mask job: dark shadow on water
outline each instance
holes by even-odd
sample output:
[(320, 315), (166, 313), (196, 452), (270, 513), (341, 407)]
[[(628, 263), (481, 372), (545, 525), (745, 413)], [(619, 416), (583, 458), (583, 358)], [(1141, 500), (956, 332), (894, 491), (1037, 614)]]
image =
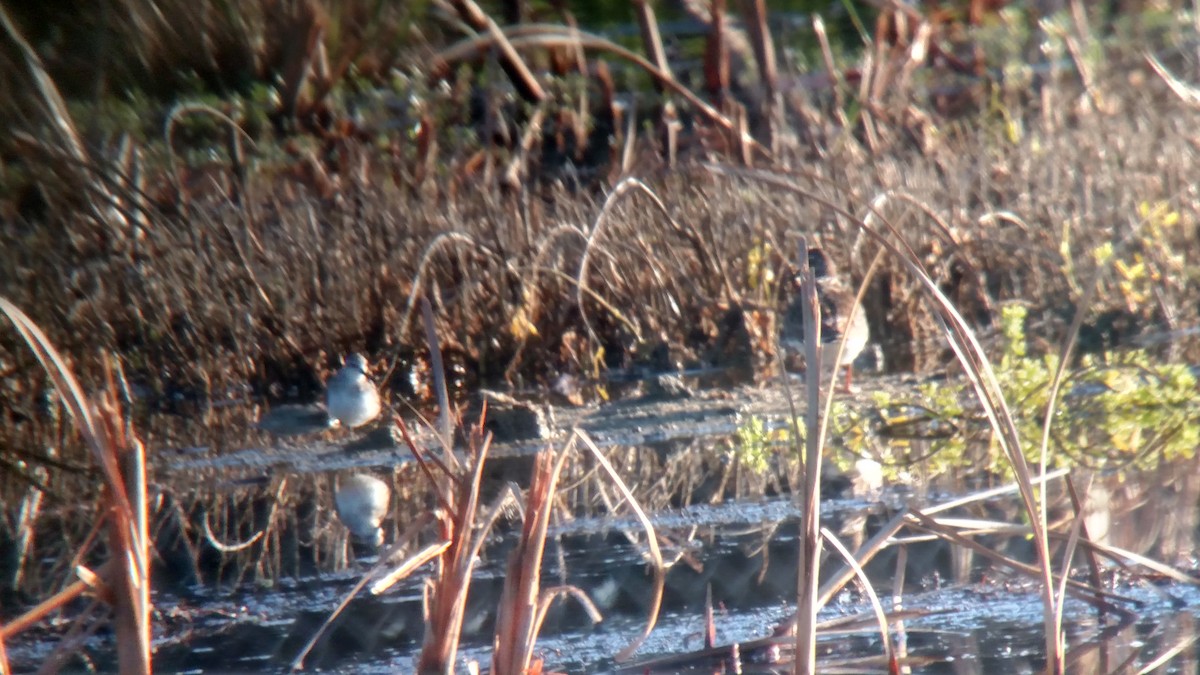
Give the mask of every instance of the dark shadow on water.
[[(719, 444), (749, 415), (777, 415), (781, 401), (756, 390), (620, 405), (562, 412), (557, 424), (586, 426), (602, 445), (623, 458), (622, 472), (652, 482), (680, 463), (697, 478), (683, 492), (664, 499), (652, 516), (669, 569), (659, 624), (638, 653), (638, 661), (689, 654), (703, 649), (705, 595), (711, 587), (718, 644), (746, 643), (766, 637), (789, 616), (796, 593), (797, 533), (800, 511), (788, 494), (734, 498), (735, 488), (714, 486), (713, 467), (729, 468)], [(296, 563), (272, 581), (210, 573), (206, 585), (195, 585), (184, 561), (174, 561), (171, 524), (157, 531), (156, 619), (161, 629), (154, 662), (157, 672), (282, 672), (366, 568), (364, 559), (337, 573), (317, 562), (319, 545), (299, 528), (329, 512), (328, 496), (318, 490), (288, 506), (297, 523), (279, 534)], [(904, 588), (894, 588), (899, 547), (887, 548), (865, 568), (886, 607), (901, 593), (903, 609), (926, 613), (905, 621), (894, 635), (921, 673), (1040, 672), (1043, 648), (1041, 603), (1031, 582), (947, 542), (932, 540), (907, 544)], [(607, 515), (580, 500), (574, 513), (553, 519), (546, 548), (542, 587), (570, 584), (585, 590), (605, 619), (595, 626), (572, 600), (560, 601), (549, 611), (538, 645), (549, 669), (567, 672), (613, 672), (623, 667), (612, 659), (643, 627), (651, 588), (642, 530), (633, 517)], [(1192, 570), (1200, 534), (1200, 481), (1193, 460), (1141, 474), (1095, 475), (1087, 495), (1086, 526), (1092, 538)], [(1106, 589), (1132, 599), (1133, 620), (1123, 624), (1075, 600), (1066, 603), (1070, 672), (1111, 672), (1126, 664), (1135, 670), (1196, 633), (1200, 596), (1196, 589), (1136, 572), (1108, 569)], [(424, 632), (421, 573), (381, 596), (357, 598), (314, 649), (306, 665), (329, 672), (410, 672)], [(350, 451), (333, 444), (296, 450), (166, 456), (166, 475), (182, 479), (200, 471), (251, 496), (224, 506), (258, 524), (271, 518), (268, 488), (281, 476), (321, 483), (323, 473), (347, 468), (405, 465), (398, 448)], [(853, 550), (906, 505), (924, 507), (975, 488), (948, 480), (936, 486), (892, 486), (880, 491), (830, 479), (845, 491), (822, 502), (822, 522)], [(473, 658), (487, 665), (508, 556), (516, 543), (512, 522), (504, 521), (484, 551), (468, 599), (460, 665)], [(488, 501), (507, 483), (526, 481), (531, 453), (554, 439), (500, 443)], [(1005, 495), (954, 510), (948, 515), (1020, 524), (1023, 517), (1015, 499)], [(822, 656), (875, 656), (881, 651), (879, 638), (868, 630), (822, 641)], [(47, 633), (7, 647), (16, 673), (34, 669), (57, 636)], [(864, 593), (852, 584), (823, 609), (822, 620), (869, 611)], [(1024, 535), (979, 535), (984, 546), (1026, 562), (1035, 558)], [(84, 650), (98, 671), (115, 668), (111, 635), (98, 635)], [(1164, 672), (1195, 673), (1200, 656), (1195, 644), (1184, 644)], [(1051, 488), (1052, 520), (1065, 514), (1061, 487)], [(207, 549), (204, 573), (220, 567), (216, 553)], [(827, 578), (839, 569), (841, 561), (828, 557), (822, 569)], [(747, 646), (741, 656), (749, 664), (757, 654)]]
[[(719, 645), (751, 641), (771, 634), (771, 628), (787, 618), (796, 589), (796, 533), (799, 510), (786, 499), (698, 506), (659, 513), (654, 517), (662, 539), (677, 544), (664, 554), (686, 556), (670, 570), (660, 623), (639, 653), (638, 660), (702, 650), (704, 590), (712, 586)], [(1041, 605), (1033, 585), (976, 560), (965, 579), (955, 581), (957, 561), (946, 543), (936, 541), (910, 545), (903, 608), (928, 612), (927, 616), (906, 621), (894, 635), (922, 665), (918, 673), (1040, 672), (1042, 665)], [(278, 581), (273, 588), (243, 587), (229, 594), (198, 588), (186, 598), (159, 595), (156, 604), (173, 636), (160, 640), (155, 661), (157, 672), (281, 672), (356, 579), (354, 571)], [(570, 583), (586, 589), (606, 619), (594, 627), (583, 612), (569, 602), (558, 603), (548, 616), (538, 647), (548, 666), (563, 672), (614, 672), (621, 667), (612, 658), (641, 628), (651, 581), (634, 525), (627, 519), (588, 518), (556, 527), (548, 543), (544, 584)], [(1124, 577), (1111, 580), (1111, 590), (1137, 600), (1136, 620), (1121, 626), (1114, 615), (1101, 619), (1085, 604), (1072, 600), (1066, 606), (1071, 672), (1109, 672), (1123, 663), (1141, 665), (1196, 630), (1200, 596), (1196, 589), (1149, 579)], [(331, 672), (409, 672), (422, 638), (421, 579), (413, 579), (383, 596), (358, 598), (308, 658), (308, 667)], [(503, 582), (503, 566), (514, 539), (506, 534), (491, 545), (474, 579), (465, 622), (462, 659), (489, 659), (494, 617)], [(868, 534), (888, 517), (880, 502), (832, 500), (822, 508), (827, 525), (843, 532), (858, 526)], [(874, 655), (881, 649), (877, 635), (868, 632), (822, 641), (823, 655)], [(867, 611), (865, 596), (851, 585), (821, 613), (822, 620)], [(897, 557), (889, 550), (868, 568), (880, 594), (887, 598)], [(1200, 653), (1192, 643), (1163, 672), (1194, 672)], [(94, 649), (97, 666), (113, 665), (106, 639)], [(1021, 536), (992, 539), (993, 546), (1019, 552)]]

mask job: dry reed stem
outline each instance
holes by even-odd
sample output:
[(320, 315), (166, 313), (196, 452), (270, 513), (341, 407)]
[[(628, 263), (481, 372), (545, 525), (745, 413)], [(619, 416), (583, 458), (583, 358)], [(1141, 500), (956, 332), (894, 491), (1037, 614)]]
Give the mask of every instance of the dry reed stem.
[(908, 559), (908, 547), (903, 544), (898, 547), (892, 586), (892, 608), (898, 610), (903, 608), (903, 593), (905, 585)]
[[(537, 24), (508, 27), (504, 32), (513, 46), (517, 48), (534, 47), (559, 47), (570, 46), (577, 43), (586, 49), (611, 53), (640, 67), (664, 87), (681, 96), (706, 119), (720, 127), (728, 133), (738, 133), (737, 127), (731, 120), (679, 82), (668, 72), (664, 72), (640, 55), (599, 36), (581, 31), (574, 35), (565, 32), (561, 26)], [(437, 57), (445, 66), (435, 68), (431, 71), (435, 77), (443, 77), (441, 73), (448, 72), (449, 65), (471, 57), (489, 48), (493, 42), (490, 36), (476, 36), (462, 41), (440, 52)], [(771, 157), (768, 149), (752, 138), (743, 137), (742, 141), (768, 161)]]
[[(1058, 366), (1052, 378), (1043, 420), (1040, 450), (1039, 474), (1045, 476), (1049, 462), (1049, 448), (1053, 419), (1061, 388), (1075, 344), (1083, 323), (1085, 314), (1091, 307), (1099, 287), (1099, 280), (1102, 268), (1098, 266), (1082, 298), (1079, 302), (1071, 324), (1060, 346)], [(1062, 622), (1065, 600), (1065, 585), (1080, 528), (1084, 526), (1084, 516), (1082, 507), (1072, 485), (1070, 491), (1076, 510), (1075, 522), (1063, 561), (1062, 572), (1063, 582), (1057, 591), (1058, 605), (1055, 619), (1054, 630), (1057, 635), (1064, 635)], [(1041, 529), (1048, 530), (1047, 500), (1043, 489), (1039, 517)], [(1066, 476), (1066, 482), (1070, 485), (1070, 477)]]
[(921, 17), (908, 52), (908, 58), (902, 66), (901, 71), (897, 81), (895, 90), (906, 96), (910, 94), (913, 75), (924, 65), (928, 56), (933, 35), (933, 25)]
[[(1081, 538), (1078, 543), (1091, 555), (1102, 556), (1123, 570), (1130, 571), (1130, 562), (1139, 565), (1157, 574), (1168, 578), (1177, 583), (1191, 585), (1200, 584), (1200, 580), (1168, 565), (1124, 549)], [(1028, 537), (1033, 530), (1027, 525), (979, 519), (944, 517), (933, 520), (941, 527), (952, 528), (961, 536), (995, 535)], [(938, 533), (900, 537), (891, 543), (897, 545), (904, 545), (940, 539)], [(1047, 534), (1052, 541), (1069, 541), (1070, 535), (1051, 530)], [(1111, 597), (1135, 605), (1140, 604), (1136, 599), (1109, 593)], [(1092, 586), (1081, 585), (1080, 588), (1100, 589), (1103, 584), (1098, 580), (1092, 580)], [(922, 513), (928, 516), (930, 512), (926, 510)]]
[[(930, 516), (969, 504), (979, 502), (1007, 494), (1011, 494), (1020, 490), (1018, 485), (1015, 481), (1004, 485), (966, 495), (922, 509), (923, 513)], [(1062, 468), (1046, 473), (1035, 478), (1032, 483), (1037, 486), (1070, 474), (1070, 469)]]
[(42, 331), (27, 315), (5, 298), (0, 297), (0, 311), (7, 315), (43, 367), (102, 470), (106, 487), (103, 499), (108, 503), (101, 511), (108, 526), (109, 550), (113, 557), (115, 579), (105, 580), (114, 590), (113, 598), (119, 667), (122, 673), (149, 673), (151, 668), (150, 651), (149, 547), (145, 500), (146, 485), (144, 448), (121, 419), (111, 369), (108, 370), (108, 390), (98, 402), (89, 401), (60, 355)]
[(883, 647), (884, 655), (888, 662), (890, 672), (898, 672), (895, 650), (892, 644), (888, 622), (885, 612), (870, 580), (864, 570), (855, 559), (854, 555), (841, 543), (833, 533), (823, 526), (820, 531), (825, 541), (829, 542), (853, 571), (868, 596), (871, 607), (876, 617)]
[(729, 70), (729, 49), (726, 36), (727, 30), (726, 21), (725, 0), (709, 0), (709, 15), (708, 30), (705, 41), (704, 71), (706, 86), (711, 97), (716, 100), (718, 108), (725, 109), (730, 77)]
[[(453, 509), (441, 516), (442, 537), (451, 544), (439, 558), (438, 570), (428, 589), (426, 628), (417, 668), (420, 673), (452, 673), (454, 669), (472, 571), (477, 560), (476, 551), (487, 533), (483, 532), (473, 535), (478, 506), (479, 490), (484, 462), (491, 444), (490, 434), (482, 443), (471, 459), (469, 480), (449, 486), (441, 485), (437, 486)], [(480, 542), (472, 541), (477, 536)]]
[[(662, 41), (656, 16), (652, 4), (646, 0), (632, 0), (641, 35), (644, 49), (657, 69), (669, 78), (673, 78)], [(665, 93), (665, 87), (662, 81), (655, 77), (653, 85), (660, 96)]]
[[(17, 534), (15, 568), (11, 582), (11, 588), (20, 588), (23, 576), (23, 571), (33, 543), (35, 531), (34, 525), (41, 514), (41, 508), (45, 492), (43, 485), (33, 484), (28, 489), (19, 509), (15, 525), (15, 530)], [(46, 476), (45, 468), (39, 467), (33, 471), (34, 476), (42, 479), (38, 482), (44, 484)]]
[(874, 80), (883, 79), (883, 74), (879, 72), (879, 60), (869, 52), (864, 52), (860, 68), (861, 75), (857, 100), (861, 104), (856, 113), (857, 122), (862, 126), (864, 141), (870, 155), (878, 154), (880, 145), (874, 122), (871, 116), (871, 111), (874, 106), (874, 101), (871, 97), (871, 84)]
[[(6, 642), (35, 625), (53, 613), (62, 609), (71, 602), (91, 590), (92, 585), (77, 574), (78, 579), (70, 584), (65, 588), (26, 611), (20, 616), (0, 626), (0, 643)], [(115, 564), (112, 560), (107, 560), (93, 574), (103, 578), (111, 575)]]
[(134, 219), (120, 206), (120, 202), (106, 186), (107, 181), (101, 176), (105, 172), (94, 170), (84, 142), (73, 121), (66, 103), (38, 54), (20, 32), (6, 10), (0, 6), (0, 26), (16, 46), (41, 98), (40, 102), (56, 133), (57, 146), (49, 146), (35, 139), (32, 145), (48, 154), (62, 153), (65, 157), (62, 165), (70, 168), (70, 178), (83, 184), (84, 191), (88, 197), (87, 201), (97, 221), (102, 224), (113, 234), (123, 232)]
[(1148, 51), (1144, 51), (1142, 55), (1152, 69), (1184, 103), (1193, 108), (1200, 108), (1200, 89), (1183, 81), (1172, 73), (1167, 68), (1156, 56)]
[[(580, 313), (580, 317), (590, 336), (595, 339), (595, 333), (587, 314), (584, 295), (594, 295), (589, 288), (588, 275), (589, 264), (595, 243), (604, 231), (604, 226), (610, 221), (609, 212), (628, 195), (639, 192), (647, 196), (666, 220), (674, 233), (689, 243), (708, 273), (722, 280), (728, 297), (736, 297), (731, 284), (722, 267), (716, 264), (699, 234), (680, 225), (671, 215), (655, 192), (639, 179), (628, 177), (621, 180), (609, 194), (596, 217), (586, 239), (586, 244), (580, 260), (578, 275), (576, 279), (576, 303)], [(617, 318), (634, 332), (639, 342), (642, 341), (641, 331), (608, 303), (604, 303)]]
[[(436, 325), (431, 304), (426, 296), (421, 296), (421, 308), (430, 354), (430, 365), (435, 381), (435, 387), (439, 408), (439, 422), (437, 430), (446, 463), (453, 469), (458, 470), (458, 460), (454, 452), (453, 430), (454, 426), (442, 355), (436, 332)], [(481, 429), (486, 410), (480, 421)]]
[(391, 562), (392, 554), (398, 551), (400, 547), (394, 547), (386, 554), (380, 556), (378, 561), (369, 569), (343, 597), (339, 603), (292, 660), (288, 670), (292, 672), (305, 669), (304, 660), (323, 635), (364, 587), (371, 583), (370, 594), (378, 595), (422, 566), (443, 553), (449, 546), (451, 542), (444, 541), (429, 545), (410, 556), (385, 576), (375, 580), (375, 575)]
[(527, 493), (521, 534), (516, 547), (510, 555), (497, 619), (493, 648), (491, 672), (501, 675), (508, 674), (520, 675), (528, 672), (544, 612), (541, 608), (540, 577), (548, 524), (552, 513), (557, 483), (566, 459), (572, 450), (575, 441), (574, 437), (560, 454), (548, 449), (538, 453)]
[[(881, 193), (872, 200), (865, 219), (859, 220), (839, 205), (777, 173), (723, 166), (709, 166), (710, 170), (723, 175), (740, 177), (787, 190), (797, 195), (814, 201), (858, 225), (881, 246), (902, 263), (925, 290), (938, 322), (984, 410), (998, 442), (1013, 468), (1023, 505), (1032, 522), (1037, 523), (1032, 532), (1043, 578), (1040, 590), (1042, 595), (1047, 659), (1053, 673), (1063, 671), (1061, 636), (1055, 632), (1056, 599), (1053, 592), (1053, 572), (1046, 532), (1040, 527), (1039, 502), (1032, 488), (1030, 468), (1021, 448), (1020, 434), (996, 376), (977, 337), (955, 307), (922, 267), (919, 256), (889, 221), (880, 214), (887, 201), (887, 193)], [(873, 224), (877, 219), (892, 239), (876, 230)]]
[(129, 234), (134, 244), (149, 228), (148, 202), (145, 192), (146, 174), (142, 159), (142, 153), (129, 133), (123, 133), (119, 144), (115, 161), (115, 175), (113, 180), (117, 182), (118, 193), (127, 197), (121, 200), (118, 194), (113, 194), (113, 200), (117, 203), (112, 206), (124, 214), (131, 227)]
[[(440, 487), (443, 480), (448, 480), (455, 484), (460, 482), (456, 474), (436, 456), (428, 455), (414, 441), (405, 423), (397, 414), (393, 413), (393, 424), (400, 432), (405, 445), (412, 451), (419, 468), (425, 475), (431, 485)], [(432, 496), (439, 501), (439, 508), (449, 511), (453, 509), (452, 502), (447, 499), (446, 491), (441, 489), (435, 489)], [(433, 473), (431, 464), (441, 472), (441, 477)]]
[[(893, 544), (891, 539), (906, 523), (907, 508), (896, 515), (868, 540), (859, 546), (855, 554), (855, 561), (860, 567), (864, 566), (880, 552)], [(825, 607), (830, 601), (854, 576), (855, 572), (849, 565), (840, 570), (823, 584), (818, 593), (818, 607)]]
[(1119, 564), (1124, 565), (1131, 562), (1146, 568), (1177, 583), (1192, 585), (1200, 584), (1200, 579), (1161, 562), (1129, 550), (1095, 541), (1083, 540), (1082, 545)]
[[(1188, 650), (1200, 638), (1200, 634), (1192, 633), (1184, 635), (1169, 649), (1163, 652), (1156, 658), (1142, 666), (1134, 675), (1146, 675), (1150, 673), (1159, 672), (1159, 669), (1172, 663), (1176, 657)], [(1130, 655), (1131, 660), (1140, 655), (1136, 652)], [(1111, 672), (1126, 672), (1121, 667)]]
[(57, 135), (61, 147), (70, 154), (71, 158), (80, 166), (90, 163), (83, 141), (75, 126), (65, 102), (36, 51), (24, 37), (4, 7), (0, 5), (0, 25), (19, 50), (29, 74), (33, 79), (41, 97), (41, 101)]
[[(864, 108), (875, 108), (879, 100), (892, 82), (892, 76), (895, 70), (895, 58), (888, 58), (889, 53), (895, 54), (896, 48), (884, 33), (887, 25), (882, 14), (876, 24), (873, 42), (864, 44), (861, 71), (859, 101)], [(893, 11), (892, 16), (897, 22), (896, 29), (898, 33), (906, 28), (902, 20), (898, 19)], [(870, 133), (874, 133), (873, 128)]]
[[(444, 541), (429, 545), (412, 555), (390, 572), (372, 582), (368, 590), (371, 595), (380, 595), (400, 581), (406, 578), (415, 570), (431, 560), (441, 555), (449, 547), (450, 543)], [(374, 576), (375, 568), (367, 575), (368, 579)], [(385, 556), (384, 561), (388, 560), (392, 556)]]
[(486, 38), (498, 49), (500, 64), (520, 94), (526, 101), (537, 104), (545, 100), (547, 95), (504, 32), (473, 0), (449, 0), (462, 19), (476, 31), (487, 34)]
[[(230, 130), (231, 159), (236, 162), (242, 154), (242, 140), (248, 142), (252, 148), (257, 148), (253, 138), (235, 121), (226, 114), (207, 104), (191, 102), (175, 104), (168, 113), (163, 131), (163, 139), (168, 158), (169, 169), (167, 173), (175, 190), (177, 203), (185, 206), (189, 201), (183, 186), (182, 170), (175, 150), (174, 135), (181, 118), (186, 115), (207, 114), (226, 124)], [(235, 164), (233, 174), (238, 174)]]
[(628, 115), (620, 159), (620, 172), (617, 178), (626, 178), (631, 172), (634, 165), (635, 154), (638, 137), (637, 115), (635, 109), (630, 109)]
[[(87, 209), (93, 219), (109, 228), (105, 235), (111, 234), (117, 239), (122, 239), (130, 223), (138, 223), (144, 233), (148, 230), (143, 224), (149, 212), (143, 205), (149, 201), (148, 195), (130, 184), (127, 176), (114, 169), (99, 169), (90, 160), (80, 161), (60, 147), (49, 145), (23, 131), (18, 130), (13, 132), (14, 145), (27, 154), (34, 154), (47, 165), (68, 170), (70, 174), (55, 170), (56, 177), (64, 183), (58, 188), (74, 190), (72, 195), (81, 194), (88, 198)], [(124, 199), (118, 198), (117, 194), (126, 194)], [(135, 206), (128, 208), (127, 203)]]
[[(454, 669), (472, 571), (488, 532), (487, 526), (476, 533), (479, 493), (485, 459), (491, 446), (492, 434), (483, 435), (483, 417), (476, 433), (471, 436), (470, 443), (475, 451), (468, 466), (462, 467), (453, 451), (453, 428), (449, 398), (432, 308), (427, 298), (422, 297), (421, 305), (440, 409), (438, 430), (445, 460), (454, 471), (444, 473), (445, 480), (436, 480), (424, 465), (439, 499), (448, 507), (439, 519), (442, 539), (451, 543), (439, 557), (438, 571), (427, 588), (427, 605), (426, 628), (418, 661), (418, 673), (451, 673)], [(420, 457), (420, 451), (406, 433), (405, 438), (414, 456)], [(469, 473), (469, 480), (462, 481), (463, 473)]]
[(571, 434), (577, 436), (590, 451), (595, 459), (606, 472), (633, 512), (646, 533), (650, 557), (649, 562), (654, 573), (654, 577), (648, 609), (647, 624), (642, 633), (613, 658), (618, 662), (628, 660), (647, 638), (656, 624), (665, 586), (666, 569), (653, 525), (622, 478), (586, 432), (576, 427)]
[[(910, 525), (935, 535), (939, 538), (956, 543), (992, 560), (1040, 581), (1041, 573), (1040, 566), (1027, 564), (1003, 555), (959, 532), (946, 522), (954, 523), (954, 519), (937, 519), (931, 518), (917, 510), (909, 510)], [(1101, 603), (1095, 596), (1101, 596), (1107, 599), (1138, 605), (1138, 601), (1121, 595), (1094, 588), (1084, 583), (1068, 579), (1066, 583), (1072, 596), (1100, 608), (1119, 613), (1125, 613), (1122, 609), (1114, 605)], [(1005, 523), (997, 523), (996, 527), (978, 531), (981, 534), (994, 534), (1004, 532), (1028, 534), (1034, 529), (1027, 526), (1016, 526)], [(1053, 575), (1051, 582), (1052, 590), (1059, 576)], [(972, 526), (977, 527), (979, 523), (973, 522)]]
[(830, 44), (823, 19), (819, 14), (813, 16), (813, 29), (818, 41), (826, 69), (829, 77), (834, 98), (834, 115), (840, 127), (844, 130), (850, 130), (850, 124), (845, 112), (844, 78), (840, 72), (836, 69)]
[(534, 112), (532, 116), (526, 124), (520, 141), (509, 163), (508, 167), (503, 173), (502, 183), (513, 189), (518, 189), (523, 183), (522, 177), (535, 141), (540, 137), (543, 122), (546, 112), (546, 105), (541, 105)]
[(68, 629), (59, 640), (51, 653), (39, 666), (37, 675), (56, 675), (62, 671), (71, 657), (85, 650), (88, 642), (100, 628), (111, 622), (112, 616), (110, 605), (94, 597), (69, 625)]
[(210, 516), (210, 509), (204, 509), (202, 518), (203, 532), (206, 541), (218, 551), (224, 554), (236, 553), (247, 549), (260, 540), (266, 534), (267, 528), (260, 529), (251, 536), (243, 541), (230, 544), (223, 541), (214, 533), (211, 527)]
[(716, 630), (713, 607), (712, 596), (712, 583), (706, 584), (706, 589), (704, 609), (704, 649), (713, 649), (716, 645)]
[(777, 125), (781, 124), (779, 103), (777, 99), (778, 87), (778, 71), (774, 44), (767, 17), (766, 0), (741, 0), (742, 10), (758, 68), (759, 80), (763, 96), (763, 107), (759, 112), (766, 122), (767, 146), (773, 154), (777, 154), (778, 150), (775, 130)]
[[(1065, 634), (1063, 630), (1063, 618), (1066, 596), (1066, 587), (1072, 567), (1072, 563), (1077, 550), (1081, 534), (1085, 521), (1085, 514), (1080, 511), (1075, 514), (1064, 551), (1062, 553), (1062, 559), (1060, 571), (1060, 582), (1056, 591), (1056, 597), (1059, 599), (1055, 619), (1055, 630), (1057, 634), (1062, 635), (1065, 643)], [(1090, 587), (1094, 590), (1100, 588), (1094, 584)]]
[(323, 39), (317, 43), (316, 48), (317, 52), (315, 62), (310, 70), (310, 74), (313, 80), (313, 84), (307, 105), (307, 110), (312, 110), (320, 105), (334, 89), (337, 84), (343, 82), (346, 74), (361, 54), (366, 41), (360, 36), (351, 35), (342, 46), (342, 53), (334, 67), (330, 68), (326, 43)]
[[(846, 318), (846, 326), (851, 325), (857, 313), (862, 311), (862, 303), (876, 272), (882, 263), (885, 251), (881, 249), (876, 254), (859, 284), (851, 309)], [(828, 420), (832, 414), (834, 395), (834, 382), (836, 378), (838, 366), (834, 366), (831, 377), (830, 384), (823, 403), (823, 419)], [(846, 345), (848, 335), (844, 334), (838, 341), (833, 360), (834, 365), (841, 363)], [(824, 443), (825, 429), (822, 427), (822, 447)], [(847, 375), (847, 389), (849, 386), (849, 369)], [(822, 347), (827, 349), (829, 344)], [(848, 369), (852, 367), (848, 365)]]
[(279, 76), (279, 111), (288, 118), (294, 118), (308, 107), (301, 108), (301, 93), (313, 74), (313, 62), (315, 57), (327, 72), (322, 39), (328, 22), (328, 15), (316, 0), (301, 0), (281, 7), (281, 25), (277, 28), (287, 37), (281, 41), (283, 50)]
[[(1090, 541), (1091, 537), (1084, 516), (1083, 503), (1079, 496), (1073, 480), (1068, 476), (1064, 481), (1073, 510), (1078, 518), (1082, 520), (1081, 531), (1084, 541)], [(1093, 587), (1100, 588), (1103, 584), (1100, 574), (1100, 565), (1094, 550), (1085, 546), (1084, 554), (1088, 567), (1088, 578)], [(1087, 485), (1089, 490), (1095, 477), (1089, 476)], [(1069, 572), (1069, 568), (1063, 568), (1061, 573), (1066, 576)], [(1063, 596), (1062, 590), (1058, 596)]]
[(798, 588), (794, 672), (798, 675), (812, 675), (816, 673), (816, 619), (818, 608), (817, 595), (820, 561), (820, 481), (823, 444), (827, 427), (825, 418), (820, 417), (820, 376), (822, 360), (820, 302), (817, 295), (815, 276), (808, 263), (808, 246), (806, 238), (802, 236), (799, 243), (799, 274), (802, 280), (800, 295), (803, 323), (806, 363), (817, 365), (812, 376), (806, 376), (805, 449), (803, 456), (804, 487), (801, 498), (802, 510), (798, 566)]
[[(578, 102), (573, 127), (576, 138), (582, 139), (587, 138), (587, 131), (591, 127), (590, 120), (589, 89), (587, 79), (589, 69), (586, 54), (577, 37), (579, 31), (577, 22), (573, 14), (564, 9), (564, 21), (567, 25), (570, 36), (576, 37), (572, 46), (572, 50), (579, 78), (576, 95)], [(576, 149), (576, 160), (580, 159), (584, 148), (581, 143)]]
[[(130, 488), (128, 499), (132, 504), (132, 519), (127, 523), (118, 518), (119, 528), (110, 528), (110, 548), (124, 559), (123, 573), (117, 579), (119, 590), (115, 611), (118, 658), (122, 675), (151, 672), (150, 579), (149, 561), (150, 551), (146, 502), (146, 466), (144, 445), (135, 438), (129, 438), (119, 446), (112, 446), (111, 453), (126, 452), (126, 465)], [(111, 408), (103, 418), (112, 425), (117, 418), (116, 412)]]

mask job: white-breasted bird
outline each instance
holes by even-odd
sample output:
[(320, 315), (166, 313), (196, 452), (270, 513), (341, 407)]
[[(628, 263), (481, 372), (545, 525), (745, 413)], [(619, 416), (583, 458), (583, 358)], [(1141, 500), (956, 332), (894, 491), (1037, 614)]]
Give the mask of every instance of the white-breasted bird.
[(353, 353), (346, 358), (344, 366), (327, 382), (326, 401), (327, 412), (331, 421), (336, 420), (344, 427), (355, 428), (365, 425), (378, 417), (382, 408), (380, 395), (376, 386), (368, 377), (367, 361), (361, 354)]

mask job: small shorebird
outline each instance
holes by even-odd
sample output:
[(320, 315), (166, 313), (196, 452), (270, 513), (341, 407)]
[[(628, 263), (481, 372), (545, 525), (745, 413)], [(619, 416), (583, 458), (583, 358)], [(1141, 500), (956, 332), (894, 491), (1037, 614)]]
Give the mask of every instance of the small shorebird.
[(366, 359), (361, 354), (353, 353), (346, 358), (344, 366), (327, 382), (326, 405), (330, 421), (337, 420), (343, 427), (356, 428), (365, 425), (378, 417), (381, 411), (381, 402), (379, 393), (375, 385), (368, 378)]
[[(811, 248), (808, 252), (808, 262), (814, 276), (821, 313), (822, 368), (817, 369), (823, 373), (836, 373), (836, 366), (847, 366), (845, 388), (849, 391), (853, 362), (868, 344), (870, 334), (869, 325), (861, 306), (855, 303), (855, 293), (838, 275), (832, 263), (820, 248)], [(797, 274), (792, 287), (793, 298), (787, 307), (781, 333), (783, 347), (804, 354), (804, 325), (801, 296), (801, 279)], [(841, 359), (835, 366), (832, 362), (842, 335), (846, 335), (846, 345)]]
[(390, 489), (386, 482), (367, 474), (353, 474), (339, 481), (335, 491), (334, 500), (338, 517), (356, 538), (377, 547), (384, 542), (384, 534), (380, 526), (389, 509)]

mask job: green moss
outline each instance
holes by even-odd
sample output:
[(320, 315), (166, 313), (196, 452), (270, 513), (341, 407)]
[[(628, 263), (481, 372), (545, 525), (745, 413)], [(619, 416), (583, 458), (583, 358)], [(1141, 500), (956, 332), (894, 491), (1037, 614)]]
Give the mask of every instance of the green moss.
[[(786, 447), (803, 448), (807, 436), (803, 418), (796, 419), (791, 427), (784, 426), (772, 427), (762, 417), (752, 416), (736, 429), (731, 453), (743, 466), (756, 473), (766, 472), (771, 454)], [(848, 470), (858, 458), (865, 456), (868, 440), (868, 424), (861, 411), (842, 401), (835, 401), (831, 411), (831, 420), (826, 438), (827, 448), (835, 448), (843, 452), (828, 452), (829, 459), (841, 469)]]
[(732, 448), (732, 455), (745, 467), (755, 473), (764, 473), (768, 466), (768, 460), (772, 452), (772, 448), (779, 439), (779, 432), (769, 430), (763, 418), (756, 416), (752, 416), (735, 431), (735, 442)]
[[(1050, 466), (1085, 466), (1102, 469), (1151, 466), (1161, 460), (1192, 457), (1200, 438), (1200, 397), (1195, 376), (1186, 365), (1156, 362), (1146, 350), (1131, 350), (1105, 357), (1086, 357), (1078, 368), (1066, 373), (1055, 409), (1050, 435), (1049, 458)], [(1009, 474), (1008, 462), (990, 439), (990, 430), (978, 428), (980, 412), (970, 403), (974, 397), (968, 382), (920, 385), (911, 395), (876, 394), (875, 399), (886, 429), (894, 430), (909, 422), (901, 414), (917, 410), (929, 420), (956, 422), (960, 432), (934, 443), (937, 452), (926, 460), (928, 473), (936, 474), (977, 461), (966, 453), (986, 439), (989, 447), (981, 469), (1001, 475)], [(1003, 308), (1000, 324), (1004, 342), (995, 373), (1017, 423), (1023, 451), (1031, 462), (1039, 461), (1044, 416), (1049, 400), (1051, 381), (1058, 367), (1058, 355), (1030, 355), (1024, 331), (1025, 307), (1014, 305)]]

